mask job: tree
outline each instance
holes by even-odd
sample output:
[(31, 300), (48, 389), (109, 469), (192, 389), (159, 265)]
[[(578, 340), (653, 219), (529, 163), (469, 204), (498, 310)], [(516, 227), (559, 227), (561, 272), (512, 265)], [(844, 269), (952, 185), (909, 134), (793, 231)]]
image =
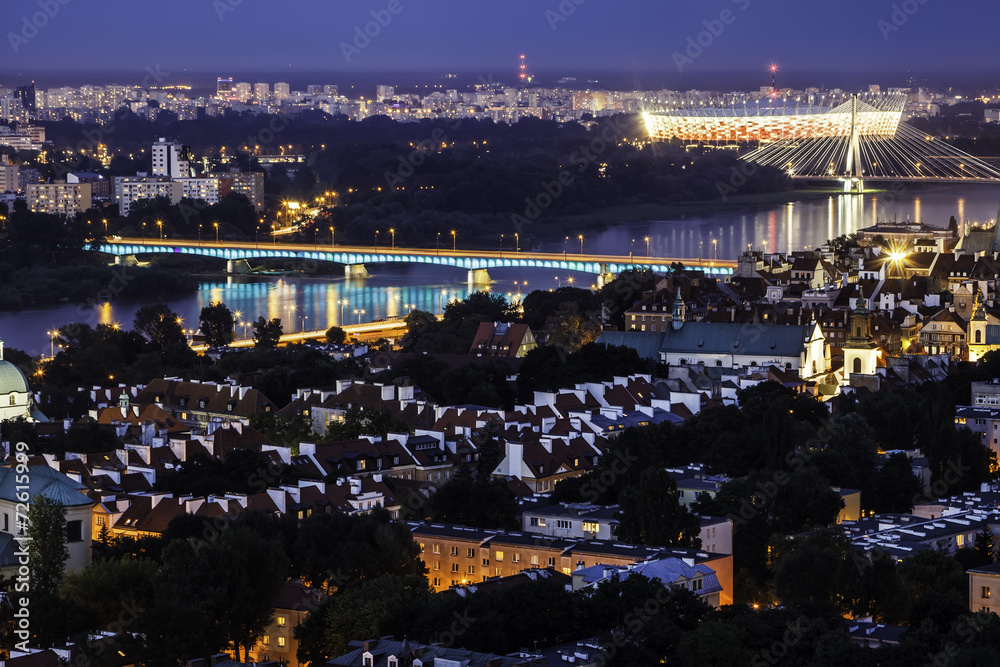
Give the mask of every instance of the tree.
[(54, 596), (62, 579), (68, 555), (65, 509), (62, 503), (37, 494), (32, 500), (28, 513), (29, 526), (26, 531), (28, 542), (27, 550), (30, 572), (32, 593), (41, 596)]
[(326, 342), (329, 344), (342, 344), (347, 340), (347, 335), (344, 329), (338, 326), (331, 326), (326, 333)]
[(283, 332), (283, 328), (280, 318), (272, 318), (269, 322), (261, 315), (254, 324), (255, 334), (254, 332), (255, 348), (272, 348), (277, 347)]
[(598, 311), (581, 312), (578, 302), (572, 301), (563, 303), (552, 315), (558, 321), (548, 338), (548, 344), (554, 345), (567, 352), (575, 352), (585, 345), (596, 341), (601, 331), (601, 324)]
[[(261, 636), (273, 617), (273, 599), (286, 576), (288, 563), (280, 543), (267, 538), (248, 528), (233, 526), (224, 529), (209, 541), (199, 538), (172, 541), (163, 549), (163, 565), (156, 599), (165, 603), (155, 605), (156, 617), (164, 611), (172, 609), (188, 622), (178, 622), (170, 628), (156, 628), (157, 641), (164, 641), (162, 652), (181, 659), (198, 651), (216, 651), (227, 643), (233, 647), (239, 661), (241, 649), (247, 653)], [(150, 653), (160, 653), (161, 647), (154, 647)], [(191, 630), (198, 630), (198, 636), (190, 637)]]
[(375, 579), (362, 581), (329, 598), (295, 630), (295, 635), (300, 641), (298, 658), (316, 665), (346, 652), (350, 641), (358, 637), (374, 637), (382, 635), (387, 620), (403, 608), (415, 606), (427, 607), (431, 602), (431, 593), (426, 578), (415, 576), (403, 578), (393, 575), (384, 575)]
[(203, 307), (200, 314), (200, 329), (206, 340), (206, 344), (210, 347), (224, 347), (234, 340), (234, 318), (232, 312), (222, 301)]
[(699, 530), (699, 520), (684, 507), (680, 505), (675, 481), (664, 469), (657, 468), (643, 470), (637, 486), (626, 488), (620, 499), (621, 510), (618, 538), (625, 542), (662, 546), (700, 547)]
[(166, 350), (171, 344), (178, 343), (186, 346), (186, 340), (182, 326), (181, 318), (167, 306), (163, 303), (144, 306), (136, 311), (132, 327), (161, 350)]
[(158, 564), (151, 559), (124, 557), (97, 561), (93, 562), (81, 571), (67, 574), (61, 589), (61, 595), (97, 612), (102, 627), (107, 627), (125, 617), (135, 620), (136, 613), (154, 605), (154, 582)]
[(993, 537), (990, 525), (986, 524), (981, 532), (977, 534), (975, 539), (974, 548), (978, 555), (987, 563), (991, 563), (995, 561), (995, 554)]

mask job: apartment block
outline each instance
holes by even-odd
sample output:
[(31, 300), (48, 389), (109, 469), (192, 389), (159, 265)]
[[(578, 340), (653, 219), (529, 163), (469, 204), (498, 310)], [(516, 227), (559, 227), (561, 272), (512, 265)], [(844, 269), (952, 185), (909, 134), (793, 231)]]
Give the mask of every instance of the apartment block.
[(91, 185), (87, 183), (63, 183), (33, 184), (27, 186), (27, 200), (29, 210), (40, 213), (49, 213), (70, 216), (75, 215), (91, 208), (92, 202), (92, 192)]

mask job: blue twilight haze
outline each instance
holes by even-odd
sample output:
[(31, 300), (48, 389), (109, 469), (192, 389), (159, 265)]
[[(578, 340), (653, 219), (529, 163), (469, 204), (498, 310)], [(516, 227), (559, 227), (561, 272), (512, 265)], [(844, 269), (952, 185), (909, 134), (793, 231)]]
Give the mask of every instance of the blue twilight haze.
[(0, 72), (16, 75), (52, 71), (131, 71), (158, 63), (165, 71), (298, 72), (514, 72), (519, 54), (526, 53), (533, 72), (576, 73), (616, 72), (633, 76), (657, 71), (677, 86), (697, 86), (700, 76), (724, 73), (757, 73), (750, 86), (762, 84), (767, 64), (776, 62), (789, 85), (821, 73), (917, 75), (983, 73), (995, 60), (995, 26), (1000, 24), (1000, 3), (932, 0), (842, 0), (836, 3), (795, 0), (714, 0), (694, 3), (627, 0), (374, 0), (369, 2), (318, 0), (173, 0), (165, 4), (130, 0), (5, 0), (3, 17)]

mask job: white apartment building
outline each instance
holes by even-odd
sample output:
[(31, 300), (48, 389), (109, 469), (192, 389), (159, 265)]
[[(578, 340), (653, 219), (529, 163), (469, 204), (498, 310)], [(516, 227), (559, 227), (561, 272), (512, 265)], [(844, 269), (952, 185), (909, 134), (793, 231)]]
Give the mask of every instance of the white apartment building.
[(19, 188), (19, 167), (16, 165), (0, 164), (0, 192), (17, 192)]
[(160, 178), (136, 177), (116, 177), (115, 182), (116, 199), (119, 204), (121, 215), (126, 216), (130, 213), (132, 205), (138, 200), (165, 197), (169, 199), (172, 204), (178, 204), (184, 195), (183, 183)]
[(289, 83), (279, 82), (274, 84), (274, 99), (278, 101), (286, 101), (290, 100), (290, 87)]
[(158, 142), (153, 144), (152, 151), (152, 175), (169, 177), (173, 179), (191, 177), (190, 163), (187, 159), (187, 151), (184, 146), (176, 142), (167, 142), (166, 138), (161, 138)]
[(182, 194), (184, 198), (194, 200), (203, 200), (210, 205), (218, 204), (220, 197), (220, 179), (216, 177), (200, 177), (196, 178), (184, 178), (176, 179), (182, 186)]
[(47, 213), (71, 216), (90, 209), (92, 204), (92, 189), (90, 183), (81, 183), (69, 184), (63, 182), (48, 184), (31, 184), (27, 186), (27, 201), (29, 210), (40, 213)]
[(254, 99), (260, 104), (265, 103), (270, 97), (270, 87), (268, 83), (254, 83)]

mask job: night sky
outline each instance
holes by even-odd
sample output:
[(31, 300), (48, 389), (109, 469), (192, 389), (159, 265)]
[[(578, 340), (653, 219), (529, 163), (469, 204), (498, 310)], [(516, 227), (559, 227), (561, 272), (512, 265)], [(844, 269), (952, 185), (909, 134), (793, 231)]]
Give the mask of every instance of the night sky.
[[(350, 74), (397, 71), (462, 72), (511, 76), (519, 53), (525, 53), (535, 73), (584, 75), (602, 72), (637, 76), (654, 71), (679, 86), (693, 87), (714, 76), (753, 73), (746, 87), (762, 85), (768, 63), (780, 64), (779, 84), (800, 85), (819, 74), (876, 76), (888, 73), (922, 76), (949, 73), (972, 75), (997, 69), (996, 25), (1000, 25), (1000, 3), (934, 0), (885, 1), (881, 0), (717, 0), (692, 2), (619, 0), (287, 0), (280, 2), (260, 0), (4, 0), (0, 71), (7, 76), (50, 71), (137, 71), (136, 80), (147, 65), (173, 72), (326, 72)], [(342, 41), (354, 45), (355, 27), (371, 22), (373, 9), (391, 18), (370, 43), (344, 57)], [(23, 17), (35, 14), (46, 3), (60, 8), (32, 38), (12, 46), (11, 33), (23, 35)], [(688, 38), (699, 38), (708, 46), (689, 48)], [(390, 15), (386, 8), (397, 3), (398, 14)], [(719, 35), (706, 33), (705, 20)], [(678, 62), (675, 52), (692, 59)]]

